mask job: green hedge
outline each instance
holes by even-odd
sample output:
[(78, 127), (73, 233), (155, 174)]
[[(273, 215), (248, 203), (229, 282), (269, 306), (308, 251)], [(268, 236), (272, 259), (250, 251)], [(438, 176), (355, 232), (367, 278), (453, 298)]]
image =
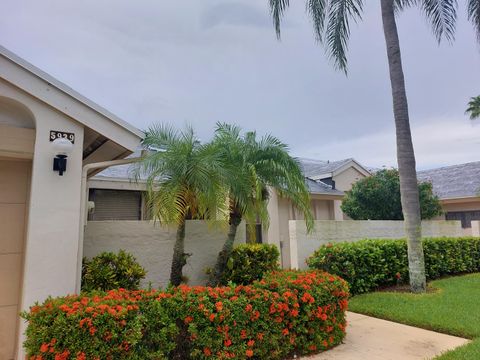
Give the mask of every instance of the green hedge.
[(97, 290), (106, 291), (118, 288), (124, 288), (130, 290), (138, 290), (141, 280), (145, 278), (147, 272), (136, 260), (134, 256), (121, 249), (118, 253), (108, 252), (104, 252), (94, 257), (90, 260), (84, 257), (82, 265), (82, 291), (90, 291)]
[[(351, 243), (345, 242), (325, 245), (316, 251), (307, 261), (310, 268), (320, 269), (337, 275), (348, 281), (352, 295), (371, 291), (379, 287), (388, 286), (408, 282), (408, 266), (407, 247), (406, 240), (370, 239)], [(463, 238), (448, 238), (425, 238), (423, 242), (427, 279), (431, 280), (443, 276), (480, 271), (480, 238), (467, 237)]]
[(246, 285), (261, 279), (266, 273), (279, 269), (279, 250), (275, 245), (269, 244), (242, 244), (235, 247), (227, 264), (227, 268), (222, 277), (222, 282), (225, 286), (229, 282)]
[(341, 343), (345, 335), (345, 314), (349, 294), (346, 282), (338, 277), (319, 271), (289, 271), (271, 273), (262, 280), (247, 286), (233, 286), (213, 288), (181, 286), (164, 291), (139, 291), (115, 290), (105, 293), (49, 299), (42, 304), (32, 307), (30, 312), (22, 315), (28, 322), (25, 345), (29, 359), (41, 360), (130, 359), (285, 359), (296, 355), (313, 353), (325, 350)]

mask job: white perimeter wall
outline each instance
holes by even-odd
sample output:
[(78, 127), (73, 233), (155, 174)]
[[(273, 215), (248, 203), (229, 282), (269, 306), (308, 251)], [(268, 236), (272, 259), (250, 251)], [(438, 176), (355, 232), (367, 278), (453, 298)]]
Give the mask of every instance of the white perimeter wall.
[[(315, 221), (315, 230), (311, 233), (307, 235), (304, 221), (296, 221), (290, 220), (289, 225), (291, 268), (306, 268), (306, 259), (317, 249), (321, 246), (330, 242), (356, 241), (368, 238), (385, 238), (396, 239), (405, 237), (405, 234), (403, 221), (355, 221), (351, 220), (339, 221)], [(451, 237), (472, 236), (471, 229), (462, 229), (460, 221), (424, 221), (422, 224), (422, 235), (425, 237), (434, 237), (447, 236)]]
[[(151, 282), (153, 287), (164, 287), (169, 283), (170, 269), (176, 232), (176, 228), (166, 228), (149, 221), (92, 221), (87, 224), (84, 241), (84, 256), (90, 258), (104, 251), (117, 251), (122, 249), (134, 255), (139, 263), (148, 271), (146, 278), (141, 285), (146, 286)], [(226, 240), (227, 228), (209, 225), (202, 221), (187, 221), (186, 228), (185, 251), (192, 254), (184, 268), (184, 275), (188, 276), (190, 285), (205, 285), (208, 276), (204, 273), (207, 267), (213, 267), (218, 253)], [(244, 243), (246, 238), (246, 226), (242, 223), (238, 228), (235, 244)]]

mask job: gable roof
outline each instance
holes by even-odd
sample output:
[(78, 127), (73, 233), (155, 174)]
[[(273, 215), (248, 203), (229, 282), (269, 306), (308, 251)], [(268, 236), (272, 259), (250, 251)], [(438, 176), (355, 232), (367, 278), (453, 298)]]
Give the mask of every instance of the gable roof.
[[(131, 182), (133, 164), (126, 164), (124, 165), (113, 166), (105, 169), (90, 179), (96, 181), (125, 182)], [(333, 195), (342, 196), (345, 194), (343, 192), (333, 188), (329, 185), (319, 180), (315, 180), (305, 177), (305, 181), (310, 193), (318, 195)], [(137, 150), (132, 154), (128, 157), (137, 157), (141, 156), (141, 151)], [(144, 176), (141, 176), (139, 180), (140, 183), (145, 183), (146, 179)]]
[(429, 170), (419, 171), (417, 175), (419, 181), (432, 183), (434, 193), (441, 199), (450, 199), (470, 197), (478, 197), (480, 190), (480, 162), (473, 162), (469, 163), (443, 167)]
[(314, 180), (309, 178), (305, 178), (306, 180), (306, 184), (309, 190), (310, 194), (329, 195), (334, 195), (343, 196), (344, 194), (343, 192), (336, 189), (334, 189), (329, 185), (319, 180)]
[(336, 175), (342, 172), (350, 167), (353, 167), (362, 173), (366, 176), (370, 175), (370, 172), (353, 158), (349, 158), (335, 161), (329, 161), (319, 160), (304, 158), (299, 159), (302, 170), (305, 176), (315, 180), (318, 179), (322, 179)]
[(116, 116), (104, 108), (80, 94), (68, 86), (21, 58), (4, 47), (0, 45), (0, 78), (12, 84), (25, 92), (38, 99), (101, 135), (104, 135), (117, 144), (131, 151), (135, 149), (142, 138), (144, 137), (144, 133), (130, 124)]

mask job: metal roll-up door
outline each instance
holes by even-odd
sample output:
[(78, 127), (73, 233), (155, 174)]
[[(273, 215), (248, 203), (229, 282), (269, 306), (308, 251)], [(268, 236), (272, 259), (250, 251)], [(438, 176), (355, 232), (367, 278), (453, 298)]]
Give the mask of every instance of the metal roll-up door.
[(141, 220), (142, 195), (141, 191), (118, 190), (90, 189), (90, 201), (95, 202), (95, 207), (93, 211), (89, 216), (89, 220), (93, 221), (114, 220)]

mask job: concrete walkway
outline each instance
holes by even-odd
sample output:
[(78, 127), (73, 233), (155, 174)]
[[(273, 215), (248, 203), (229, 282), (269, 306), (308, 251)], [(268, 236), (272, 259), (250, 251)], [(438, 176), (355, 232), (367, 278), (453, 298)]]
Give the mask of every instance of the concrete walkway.
[(331, 350), (321, 354), (305, 358), (305, 360), (416, 360), (430, 359), (446, 351), (468, 343), (467, 339), (442, 334), (422, 329), (349, 312), (347, 316), (348, 323), (345, 343)]

